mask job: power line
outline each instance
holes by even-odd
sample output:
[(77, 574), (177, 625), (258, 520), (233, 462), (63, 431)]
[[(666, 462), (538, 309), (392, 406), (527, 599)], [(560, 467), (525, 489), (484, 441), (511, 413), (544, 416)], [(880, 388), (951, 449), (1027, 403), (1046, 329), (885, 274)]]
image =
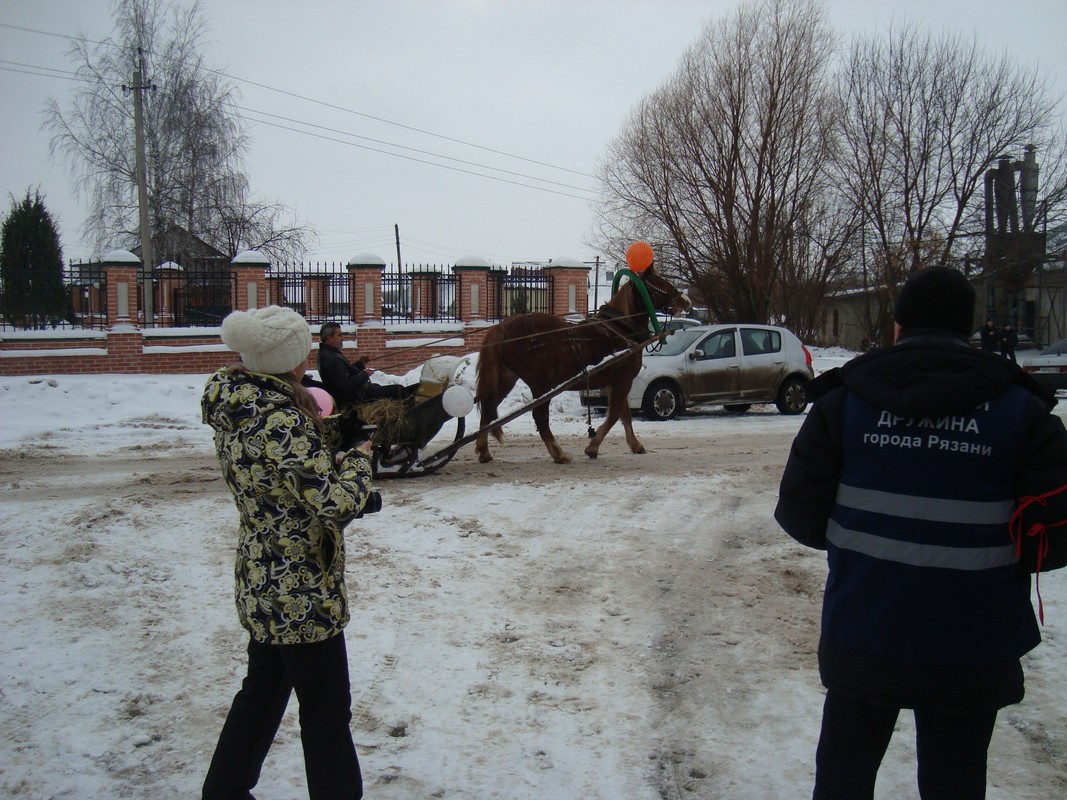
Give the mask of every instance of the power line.
[[(271, 117), (307, 127), (316, 128), (349, 137), (362, 139), (397, 148), (467, 165), (570, 189), (581, 192), (595, 192), (590, 189), (521, 173), (493, 166), (465, 160), (340, 130), (259, 110), (235, 105), (234, 108), (244, 112)], [(274, 123), (264, 119), (245, 118), (249, 121), (337, 143), (360, 148), (375, 152), (492, 180), (581, 200), (591, 200), (590, 196), (581, 196), (482, 173), (468, 170), (372, 147)], [(0, 67), (0, 71), (7, 71), (91, 82), (89, 78), (82, 78), (75, 73), (48, 67), (20, 64), (31, 69), (49, 70), (58, 73), (66, 72), (66, 75), (52, 75), (5, 67)], [(11, 64), (20, 63), (0, 60), (0, 64), (6, 63)], [(584, 174), (571, 170), (566, 170), (580, 175)], [(494, 152), (490, 148), (481, 148)]]
[[(391, 120), (272, 86), (206, 67), (201, 66), (197, 68), (216, 75), (308, 102), (428, 136), (533, 164), (595, 180), (596, 176), (581, 171), (518, 155), (511, 153)], [(0, 27), (75, 41), (84, 38), (2, 23)], [(87, 38), (83, 40), (95, 44), (117, 47), (123, 47), (115, 42), (91, 40)]]
[(595, 176), (580, 171), (558, 166), (469, 142), (372, 115), (296, 93), (291, 92), (219, 71), (204, 67), (204, 70), (230, 79), (269, 90), (295, 98), (397, 127), (474, 148), (558, 170), (586, 177), (595, 179)]
[[(0, 23), (0, 28), (4, 28), (26, 32), (72, 41), (81, 39), (85, 37), (72, 36), (68, 34), (60, 34), (22, 26), (14, 25), (7, 23)], [(84, 40), (90, 43), (104, 45), (113, 45), (114, 43), (106, 41), (98, 41), (85, 38)]]
[[(87, 82), (94, 82), (89, 79), (81, 77), (74, 73), (67, 72), (66, 74), (55, 74), (63, 71), (45, 67), (37, 67), (30, 65), (25, 65), (28, 67), (24, 69), (8, 66), (0, 66), (0, 71), (44, 77), (57, 78), (65, 80)], [(5, 63), (10, 64), (16, 62), (6, 62), (0, 61), (0, 63)], [(40, 70), (51, 70), (51, 72), (39, 71)]]
[(233, 106), (239, 110), (270, 117), (292, 123), (380, 144), (472, 166), (491, 170), (518, 177), (585, 192), (590, 190), (585, 188), (492, 166), (431, 152), (417, 148), (402, 145), (333, 128), (254, 109), (247, 108), (240, 106)]
[(79, 77), (76, 72), (70, 70), (54, 68), (1, 59), (0, 64), (5, 64), (37, 70), (45, 70), (61, 74), (55, 77), (68, 77), (77, 78)]
[[(495, 181), (585, 201), (591, 200), (595, 190), (428, 151), (259, 110), (235, 106), (234, 108), (260, 117), (245, 117), (246, 121), (316, 138)], [(529, 158), (391, 120), (205, 67), (199, 66), (204, 71), (235, 81), (409, 131), (547, 168), (596, 180), (594, 175)], [(6, 71), (107, 85), (107, 81), (86, 77), (73, 71), (3, 60), (0, 64), (13, 65), (8, 67), (0, 66), (0, 71)], [(351, 142), (353, 138), (456, 163), (584, 193), (580, 195), (489, 174)], [(4, 28), (72, 41), (85, 42), (107, 47), (125, 47), (111, 40), (99, 41), (0, 22), (0, 28)], [(356, 238), (333, 245), (330, 249), (377, 245), (391, 241), (385, 236), (358, 237), (358, 231), (350, 231), (357, 234)], [(412, 244), (432, 247), (439, 251), (461, 250), (412, 238)], [(346, 137), (348, 141), (305, 129), (313, 128)], [(289, 122), (304, 129), (279, 124), (263, 117)]]
[(500, 177), (477, 172), (461, 168), (384, 150), (308, 131), (301, 130), (265, 120), (255, 120), (261, 124), (341, 144), (420, 163), (500, 182), (580, 200), (588, 200), (592, 198), (572, 194), (544, 187), (532, 185)]

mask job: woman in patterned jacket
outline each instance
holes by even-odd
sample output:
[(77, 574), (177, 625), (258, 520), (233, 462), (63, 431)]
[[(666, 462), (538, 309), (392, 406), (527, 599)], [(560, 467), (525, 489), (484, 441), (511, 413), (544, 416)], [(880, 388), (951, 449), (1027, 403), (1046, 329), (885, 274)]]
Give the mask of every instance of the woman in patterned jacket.
[(207, 382), (202, 400), (203, 421), (215, 430), (214, 439), (223, 475), (234, 496), (240, 518), (235, 569), (236, 602), (239, 621), (249, 634), (247, 674), (228, 714), (203, 787), (203, 799), (249, 798), (292, 693), (296, 691), (308, 789), (312, 800), (362, 797), (361, 771), (350, 732), (351, 696), (344, 628), (349, 618), (344, 576), (345, 558), (343, 528), (361, 513), (373, 494), (368, 444), (347, 452), (336, 452), (342, 440), (334, 418), (322, 420), (314, 400), (300, 384), (312, 343), (307, 321), (290, 309), (275, 306), (229, 315), (222, 324), (222, 341), (241, 356), (240, 363), (219, 369)]

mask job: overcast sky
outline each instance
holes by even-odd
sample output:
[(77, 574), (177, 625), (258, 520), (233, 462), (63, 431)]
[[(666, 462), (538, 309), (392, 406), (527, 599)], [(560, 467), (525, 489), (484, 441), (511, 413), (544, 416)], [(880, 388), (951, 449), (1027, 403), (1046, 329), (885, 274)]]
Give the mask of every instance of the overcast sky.
[[(518, 260), (593, 259), (589, 240), (597, 165), (637, 101), (659, 86), (708, 22), (734, 12), (738, 0), (305, 0), (205, 0), (210, 30), (204, 54), (207, 65), (236, 78), (253, 142), (245, 163), (255, 197), (285, 203), (321, 233), (313, 259), (337, 263), (369, 251), (396, 262), (394, 224), (398, 226), (404, 263), (453, 263), (463, 255), (477, 255), (499, 265)], [(63, 164), (49, 162), (47, 133), (41, 130), (43, 105), (50, 95), (65, 105), (75, 83), (65, 78), (32, 73), (72, 69), (66, 37), (80, 34), (101, 41), (113, 33), (107, 0), (4, 0), (0, 5), (0, 185), (3, 214), (30, 187), (38, 187), (58, 221), (66, 258), (96, 257), (80, 239), (85, 203), (74, 196)], [(1006, 51), (1024, 66), (1038, 65), (1067, 93), (1067, 0), (827, 0), (830, 21), (842, 36), (881, 30), (902, 19), (975, 37), (992, 55)]]

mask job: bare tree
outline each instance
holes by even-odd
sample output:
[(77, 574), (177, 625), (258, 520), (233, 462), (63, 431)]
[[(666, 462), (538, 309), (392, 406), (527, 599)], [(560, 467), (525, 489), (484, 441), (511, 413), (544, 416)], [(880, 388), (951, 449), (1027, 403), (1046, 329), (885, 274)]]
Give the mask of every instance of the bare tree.
[(982, 223), (982, 192), (986, 170), (1003, 154), (1033, 143), (1046, 157), (1044, 176), (1047, 182), (1045, 209), (1055, 215), (1064, 194), (1063, 130), (1057, 126), (1056, 99), (1036, 69), (1024, 70), (1005, 57), (991, 59), (974, 43), (949, 34), (935, 37), (910, 24), (890, 29), (887, 38), (865, 37), (855, 39), (840, 77), (842, 103), (841, 146), (836, 150), (845, 193), (862, 218), (863, 230), (855, 278), (873, 297), (864, 321), (869, 339), (888, 344), (892, 334), (892, 299), (903, 282), (914, 270), (933, 265), (958, 265), (966, 252), (974, 249), (984, 231)]
[(84, 234), (97, 250), (136, 244), (139, 233), (132, 103), (122, 89), (130, 85), (134, 69), (142, 69), (142, 81), (156, 87), (143, 93), (150, 224), (155, 232), (177, 228), (186, 229), (231, 256), (242, 249), (260, 246), (272, 256), (301, 257), (314, 233), (308, 226), (281, 222), (284, 207), (252, 201), (242, 160), (250, 142), (234, 106), (236, 88), (204, 66), (201, 51), (206, 26), (199, 0), (184, 8), (159, 0), (115, 0), (112, 7), (117, 29), (114, 37), (98, 45), (79, 38), (70, 53), (82, 83), (66, 110), (52, 97), (46, 107), (46, 127), (52, 132), (51, 153), (65, 157), (78, 192), (88, 197), (89, 205)]
[(604, 248), (618, 249), (625, 240), (642, 234), (656, 246), (661, 259), (688, 281), (717, 318), (752, 322), (782, 321), (793, 326), (801, 336), (810, 336), (818, 327), (822, 299), (847, 257), (854, 227), (850, 210), (835, 200), (831, 153), (837, 109), (829, 70), (834, 41), (817, 0), (762, 0), (708, 26), (668, 82), (638, 105), (622, 135), (612, 144), (600, 174), (606, 200), (598, 210), (599, 238)]

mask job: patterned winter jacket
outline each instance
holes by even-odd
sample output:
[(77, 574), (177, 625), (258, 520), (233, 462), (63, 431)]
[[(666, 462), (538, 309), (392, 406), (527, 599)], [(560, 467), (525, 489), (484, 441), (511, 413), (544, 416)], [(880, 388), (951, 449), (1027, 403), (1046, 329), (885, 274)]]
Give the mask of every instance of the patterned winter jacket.
[(343, 529), (359, 513), (372, 490), (370, 460), (353, 450), (337, 467), (332, 454), (340, 438), (328, 419), (321, 433), (311, 418), (295, 407), (292, 387), (277, 378), (245, 371), (237, 367), (222, 367), (208, 380), (202, 399), (203, 421), (215, 430), (214, 441), (224, 477), (233, 494), (240, 518), (235, 569), (236, 603), (239, 620), (256, 641), (272, 644), (314, 643), (338, 634), (349, 621), (344, 575), (345, 559)]

